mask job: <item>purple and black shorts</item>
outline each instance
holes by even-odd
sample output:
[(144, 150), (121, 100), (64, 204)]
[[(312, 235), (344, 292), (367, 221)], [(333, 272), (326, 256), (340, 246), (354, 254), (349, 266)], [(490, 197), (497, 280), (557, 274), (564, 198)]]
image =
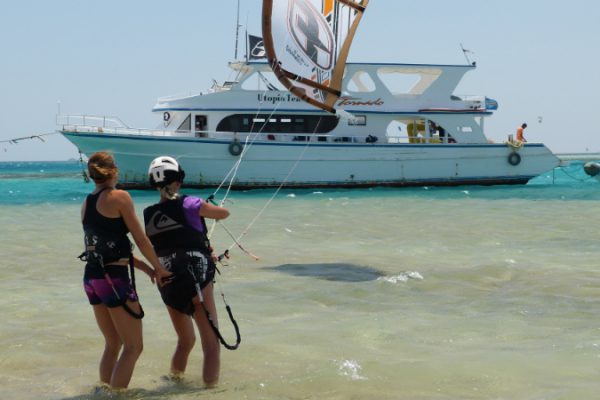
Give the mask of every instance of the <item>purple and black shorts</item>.
[(106, 278), (102, 267), (96, 264), (86, 264), (83, 282), (85, 291), (91, 305), (96, 305), (103, 304), (110, 308), (121, 306), (128, 300), (134, 301), (138, 301), (138, 297), (131, 283), (127, 266), (105, 266), (106, 272), (110, 279)]

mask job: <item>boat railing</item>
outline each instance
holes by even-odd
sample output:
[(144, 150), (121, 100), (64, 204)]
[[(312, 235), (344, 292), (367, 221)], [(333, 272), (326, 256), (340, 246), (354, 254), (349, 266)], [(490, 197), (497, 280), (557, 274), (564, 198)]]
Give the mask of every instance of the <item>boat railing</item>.
[(437, 135), (425, 136), (419, 134), (412, 136), (389, 136), (382, 138), (376, 138), (372, 136), (364, 136), (296, 133), (276, 132), (236, 132), (180, 130), (175, 131), (167, 130), (140, 128), (133, 128), (129, 127), (116, 117), (92, 116), (82, 116), (65, 116), (57, 121), (61, 131), (66, 132), (112, 134), (138, 136), (152, 136), (213, 139), (230, 141), (236, 139), (242, 142), (249, 141), (298, 143), (299, 142), (353, 144), (365, 143), (378, 144), (399, 144), (403, 143), (432, 144), (448, 143), (446, 138), (441, 138)]
[(451, 97), (456, 100), (469, 101), (474, 102), (472, 101), (483, 102), (485, 101), (485, 96), (479, 95), (459, 94), (455, 94)]
[(496, 100), (480, 95), (452, 95), (451, 98), (454, 101), (460, 101), (469, 105), (469, 108), (478, 109), (484, 109), (494, 111), (498, 109), (498, 103)]
[(139, 128), (115, 127), (108, 127), (74, 124), (62, 124), (60, 130), (64, 132), (98, 133), (105, 134), (113, 134), (139, 136), (190, 136), (189, 132), (177, 132), (162, 130)]
[(441, 137), (438, 135), (433, 135), (428, 137), (419, 135), (417, 136), (387, 136), (387, 143), (394, 144), (443, 144), (454, 143), (451, 141), (449, 141), (447, 137)]
[(56, 124), (64, 126), (66, 125), (75, 126), (85, 126), (105, 128), (125, 128), (130, 129), (121, 119), (115, 116), (82, 115), (56, 115)]
[(213, 84), (211, 88), (206, 90), (186, 93), (187, 94), (177, 94), (164, 96), (157, 98), (157, 103), (165, 103), (171, 101), (177, 100), (190, 97), (199, 96), (231, 90), (238, 82), (236, 81), (226, 81), (222, 84), (220, 84), (216, 81), (213, 81)]
[(194, 96), (208, 94), (205, 92), (199, 91), (194, 93), (190, 92), (186, 93), (169, 95), (160, 97), (157, 100), (158, 103), (162, 103), (180, 99), (185, 98), (192, 97)]
[(213, 132), (209, 135), (214, 138), (229, 139), (237, 139), (243, 143), (249, 135), (249, 141), (257, 140), (261, 141), (286, 142), (334, 143), (339, 144), (389, 144), (444, 144), (453, 143), (453, 139), (449, 140), (447, 136), (441, 137), (436, 134), (431, 135), (427, 137), (422, 135), (410, 136), (406, 135), (402, 136), (388, 136), (379, 138), (369, 135), (368, 136), (360, 135), (355, 136), (351, 135), (314, 134), (300, 133), (283, 133), (279, 132), (246, 133), (218, 132)]

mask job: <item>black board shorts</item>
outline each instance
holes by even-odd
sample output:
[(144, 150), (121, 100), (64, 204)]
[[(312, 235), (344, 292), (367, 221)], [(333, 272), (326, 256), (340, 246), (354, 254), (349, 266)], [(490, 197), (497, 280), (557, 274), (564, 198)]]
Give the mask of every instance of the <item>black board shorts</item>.
[(194, 313), (194, 308), (193, 299), (198, 295), (196, 283), (200, 285), (201, 290), (214, 280), (216, 267), (212, 257), (206, 255), (199, 251), (188, 251), (178, 250), (170, 254), (159, 257), (159, 259), (164, 268), (173, 273), (173, 276), (168, 283), (162, 287), (158, 287), (164, 303), (168, 306), (184, 314), (191, 315)]

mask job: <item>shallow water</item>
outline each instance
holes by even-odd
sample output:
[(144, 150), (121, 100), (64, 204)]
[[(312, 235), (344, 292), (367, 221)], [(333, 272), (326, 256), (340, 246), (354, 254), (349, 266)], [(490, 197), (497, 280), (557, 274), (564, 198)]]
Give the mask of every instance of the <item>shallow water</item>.
[[(131, 382), (131, 390), (115, 397), (129, 399), (464, 399), (593, 399), (600, 391), (600, 271), (598, 267), (600, 235), (597, 221), (600, 184), (587, 180), (574, 168), (566, 172), (583, 181), (573, 179), (558, 170), (524, 186), (353, 190), (291, 191), (281, 193), (243, 239), (244, 246), (262, 259), (254, 261), (234, 247), (229, 266), (223, 268), (219, 283), (241, 327), (242, 345), (234, 352), (223, 350), (220, 386), (213, 390), (201, 389), (201, 347), (195, 348), (183, 383), (165, 380), (175, 337), (158, 293), (142, 273), (137, 275), (138, 290), (147, 315), (144, 320), (145, 347)], [(17, 167), (0, 180), (0, 217), (1, 235), (0, 295), (0, 381), (3, 399), (93, 399), (116, 398), (94, 390), (102, 341), (81, 285), (82, 263), (75, 258), (81, 250), (80, 203), (90, 187), (77, 179), (77, 166), (69, 164), (48, 177), (35, 172), (27, 176)], [(235, 192), (226, 206), (233, 212), (226, 225), (231, 232), (241, 233), (272, 195), (271, 191)], [(156, 198), (152, 192), (132, 192), (138, 213)], [(218, 250), (229, 246), (232, 241), (218, 225), (212, 240)], [(220, 324), (226, 336), (233, 341), (233, 332), (220, 302)], [(205, 197), (208, 192), (191, 192)]]

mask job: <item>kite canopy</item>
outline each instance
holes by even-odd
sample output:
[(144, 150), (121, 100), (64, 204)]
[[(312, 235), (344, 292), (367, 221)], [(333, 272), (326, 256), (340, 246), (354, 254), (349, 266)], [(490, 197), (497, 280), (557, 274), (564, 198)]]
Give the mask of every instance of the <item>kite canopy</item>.
[(307, 102), (335, 114), (335, 104), (340, 95), (344, 69), (353, 37), (369, 0), (263, 0), (263, 38), (268, 60), (275, 74), (290, 92)]

